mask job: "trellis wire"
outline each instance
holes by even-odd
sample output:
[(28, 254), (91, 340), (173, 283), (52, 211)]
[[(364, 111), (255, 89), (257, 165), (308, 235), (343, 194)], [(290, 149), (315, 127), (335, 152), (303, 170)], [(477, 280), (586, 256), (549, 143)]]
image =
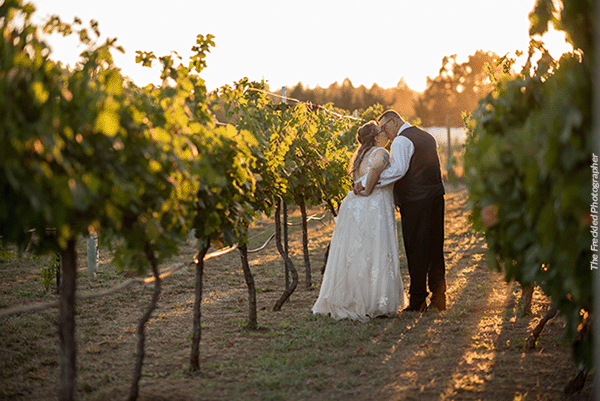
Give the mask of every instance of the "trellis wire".
[(294, 102), (317, 108), (335, 116), (341, 118), (348, 118), (354, 120), (358, 120), (358, 116), (353, 116), (343, 115), (332, 111), (328, 109), (323, 106), (309, 102), (306, 102), (293, 98), (286, 97), (285, 95), (280, 95), (260, 89), (256, 88), (247, 88), (247, 90), (264, 93), (277, 98), (284, 100), (294, 101)]
[[(155, 281), (155, 277), (148, 277), (146, 278), (132, 278), (112, 288), (99, 292), (83, 294), (77, 294), (76, 299), (81, 300), (91, 299), (115, 294), (116, 293), (135, 284), (148, 284)], [(54, 301), (10, 308), (0, 310), (0, 318), (16, 314), (34, 312), (50, 308), (59, 306), (59, 300)], [(194, 265), (195, 261), (182, 263), (172, 268), (168, 268), (159, 275), (161, 279), (168, 277), (184, 268)], [(206, 255), (203, 259), (204, 261), (224, 255), (236, 249), (237, 245), (225, 247)], [(255, 253), (264, 249), (275, 236), (274, 232), (261, 247), (247, 251), (249, 253)]]

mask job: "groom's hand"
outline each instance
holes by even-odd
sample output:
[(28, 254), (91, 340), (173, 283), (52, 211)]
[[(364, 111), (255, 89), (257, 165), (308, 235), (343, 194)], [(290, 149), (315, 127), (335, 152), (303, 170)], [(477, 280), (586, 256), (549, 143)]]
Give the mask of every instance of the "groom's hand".
[(361, 182), (359, 182), (355, 184), (353, 190), (355, 195), (359, 195), (360, 193), (364, 188), (364, 187)]

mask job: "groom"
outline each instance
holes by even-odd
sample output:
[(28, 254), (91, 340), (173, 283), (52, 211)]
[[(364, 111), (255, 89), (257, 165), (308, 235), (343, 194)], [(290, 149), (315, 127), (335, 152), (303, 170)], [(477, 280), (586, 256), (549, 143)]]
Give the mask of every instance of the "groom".
[[(396, 182), (393, 189), (395, 205), (400, 208), (403, 239), (408, 262), (408, 268), (410, 277), (409, 306), (403, 310), (423, 312), (427, 310), (427, 284), (432, 294), (429, 306), (442, 311), (446, 309), (446, 297), (445, 264), (443, 252), (444, 230), (444, 190), (436, 141), (428, 132), (406, 123), (395, 110), (387, 110), (378, 119), (379, 125), (392, 142), (390, 166), (381, 173), (377, 188)], [(355, 188), (355, 192), (361, 190), (360, 186)]]

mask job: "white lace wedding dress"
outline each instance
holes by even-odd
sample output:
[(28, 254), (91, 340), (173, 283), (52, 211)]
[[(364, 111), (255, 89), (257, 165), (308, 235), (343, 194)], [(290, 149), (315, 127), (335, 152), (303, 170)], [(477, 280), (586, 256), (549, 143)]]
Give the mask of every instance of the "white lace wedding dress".
[[(351, 190), (341, 204), (330, 246), (329, 254), (319, 296), (312, 309), (314, 314), (329, 315), (335, 319), (342, 319), (346, 318), (363, 322), (377, 316), (395, 316), (399, 308), (404, 306), (404, 290), (399, 268), (398, 242), (393, 200), (392, 185), (381, 188), (377, 188), (368, 196), (357, 196)], [(365, 182), (370, 167), (385, 156), (382, 152), (388, 152), (383, 148), (374, 148), (369, 151), (360, 166), (359, 173), (363, 173), (358, 181)]]

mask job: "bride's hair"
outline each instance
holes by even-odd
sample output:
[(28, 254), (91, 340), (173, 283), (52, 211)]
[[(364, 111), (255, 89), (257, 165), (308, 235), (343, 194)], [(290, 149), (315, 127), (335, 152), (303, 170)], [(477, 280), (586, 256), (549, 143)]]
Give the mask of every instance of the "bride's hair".
[(348, 165), (348, 172), (352, 179), (356, 179), (355, 174), (359, 167), (365, 155), (375, 144), (375, 139), (381, 131), (376, 121), (371, 120), (363, 125), (359, 128), (356, 135), (357, 141), (360, 145), (355, 151)]

